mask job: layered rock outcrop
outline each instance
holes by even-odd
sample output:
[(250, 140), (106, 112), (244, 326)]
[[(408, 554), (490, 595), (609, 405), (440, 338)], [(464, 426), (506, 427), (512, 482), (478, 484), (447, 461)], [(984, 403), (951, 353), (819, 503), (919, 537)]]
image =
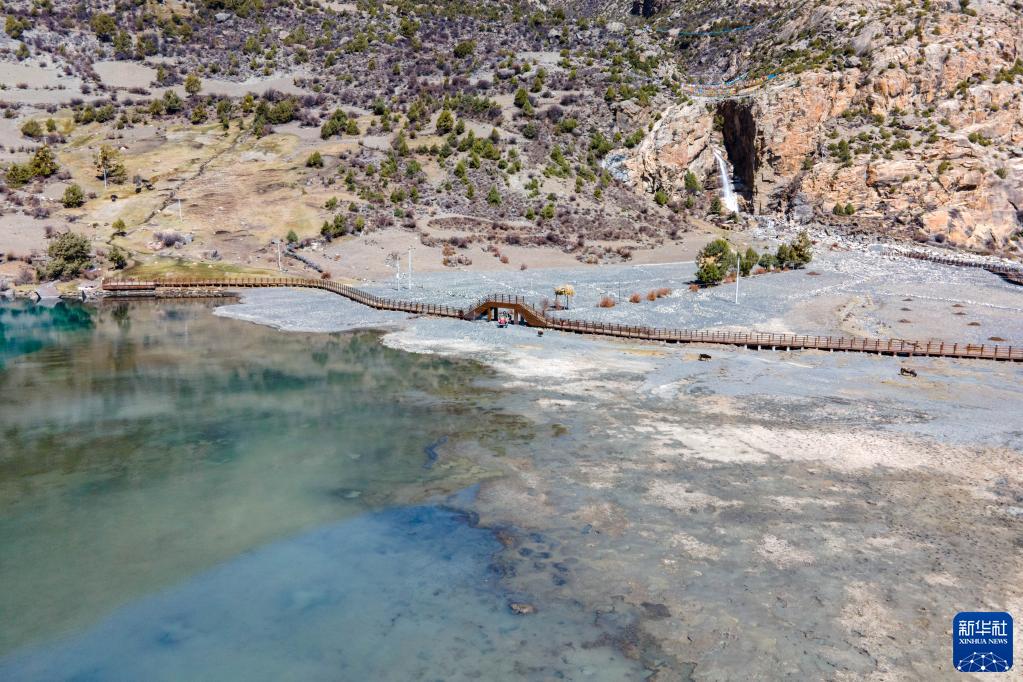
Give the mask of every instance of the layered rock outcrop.
[(1021, 252), (1023, 220), (1023, 14), (1004, 1), (988, 1), (975, 13), (964, 3), (947, 3), (903, 20), (896, 11), (869, 2), (816, 9), (808, 16), (797, 16), (773, 38), (772, 49), (809, 54), (825, 40), (806, 37), (826, 34), (829, 8), (837, 25), (856, 21), (850, 35), (828, 34), (829, 45), (819, 65), (782, 72), (766, 86), (726, 101), (705, 99), (688, 100), (665, 111), (626, 163), (638, 189), (681, 191), (686, 169), (708, 178), (715, 173), (710, 146), (725, 146), (736, 177), (744, 182), (750, 209), (764, 213), (801, 211), (805, 215), (843, 213), (849, 208), (883, 228), (921, 239), (1005, 252)]

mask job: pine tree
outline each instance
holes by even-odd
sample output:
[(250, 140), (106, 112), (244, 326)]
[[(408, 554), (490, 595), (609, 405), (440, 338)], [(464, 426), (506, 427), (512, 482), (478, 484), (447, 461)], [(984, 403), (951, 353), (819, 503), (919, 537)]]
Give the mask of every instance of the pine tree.
[(108, 258), (115, 269), (123, 269), (127, 264), (127, 257), (124, 251), (119, 246), (114, 245), (109, 254)]
[(735, 264), (736, 257), (727, 241), (723, 239), (715, 239), (707, 244), (697, 255), (697, 271), (696, 275), (697, 281), (703, 284), (718, 284)]
[(702, 191), (702, 186), (694, 172), (690, 170), (685, 173), (684, 181), (685, 189), (690, 192), (697, 192)]
[(71, 232), (64, 232), (51, 242), (48, 248), (48, 253), (50, 260), (42, 274), (49, 279), (76, 277), (91, 259), (89, 240), (83, 235)]
[(445, 135), (451, 132), (454, 128), (455, 122), (451, 111), (445, 108), (440, 114), (437, 120), (436, 127), (436, 131), (438, 135)]
[(744, 276), (748, 276), (752, 270), (752, 268), (759, 262), (759, 255), (752, 247), (748, 247), (741, 259), (741, 274)]
[(807, 232), (804, 230), (798, 234), (796, 238), (789, 247), (790, 256), (792, 263), (798, 267), (808, 264), (812, 259), (812, 242)]
[(49, 177), (55, 174), (60, 168), (50, 147), (44, 146), (37, 150), (29, 164), (32, 174), (36, 177)]
[(500, 205), (501, 201), (501, 196), (499, 192), (495, 186), (491, 186), (487, 194), (486, 199), (488, 203), (495, 206)]
[(76, 208), (82, 206), (85, 200), (84, 193), (81, 187), (76, 184), (71, 184), (66, 188), (62, 198), (62, 203), (65, 208)]
[(102, 145), (96, 157), (95, 163), (96, 169), (96, 177), (119, 185), (127, 180), (127, 172), (119, 152), (115, 149), (107, 145)]
[(524, 108), (529, 101), (528, 93), (523, 87), (519, 87), (514, 96), (514, 105), (519, 108)]

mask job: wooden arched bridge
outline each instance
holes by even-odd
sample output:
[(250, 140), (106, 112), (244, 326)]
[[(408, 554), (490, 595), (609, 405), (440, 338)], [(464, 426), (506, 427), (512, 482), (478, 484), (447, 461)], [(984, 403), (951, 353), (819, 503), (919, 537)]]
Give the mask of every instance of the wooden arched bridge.
[(559, 318), (539, 310), (521, 296), (495, 294), (483, 297), (465, 307), (458, 307), (379, 297), (354, 287), (327, 280), (295, 277), (237, 277), (233, 278), (165, 278), (156, 280), (126, 279), (103, 281), (104, 291), (142, 294), (153, 293), (162, 288), (173, 288), (200, 296), (208, 294), (209, 290), (276, 287), (322, 289), (375, 309), (468, 320), (495, 319), (500, 311), (508, 312), (515, 323), (543, 329), (672, 343), (696, 343), (738, 346), (756, 349), (789, 350), (813, 349), (831, 351), (859, 352), (897, 356), (918, 356), (964, 358), (1010, 361), (1023, 361), (1023, 346), (910, 341), (906, 340), (784, 334), (670, 329)]

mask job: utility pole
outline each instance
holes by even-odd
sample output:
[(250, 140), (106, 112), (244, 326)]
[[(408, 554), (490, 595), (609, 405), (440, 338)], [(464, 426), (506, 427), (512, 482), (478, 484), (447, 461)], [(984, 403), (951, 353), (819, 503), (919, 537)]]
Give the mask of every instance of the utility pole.
[(183, 219), (182, 218), (182, 217), (181, 201), (179, 197), (177, 201), (178, 208), (179, 220)]
[(104, 189), (106, 192), (107, 188), (107, 171), (105, 163), (103, 165), (103, 173)]
[(282, 265), (281, 244), (281, 240), (275, 240), (277, 245), (278, 267), (279, 271), (283, 271)]
[(413, 276), (412, 257), (413, 247), (409, 247), (408, 254), (408, 288), (411, 292), (413, 285)]

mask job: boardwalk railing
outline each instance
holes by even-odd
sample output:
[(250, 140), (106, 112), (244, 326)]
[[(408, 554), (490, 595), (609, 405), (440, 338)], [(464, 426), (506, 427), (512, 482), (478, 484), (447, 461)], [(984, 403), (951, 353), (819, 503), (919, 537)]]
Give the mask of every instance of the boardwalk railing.
[(966, 358), (1015, 361), (1023, 361), (1023, 348), (1009, 345), (973, 344), (933, 341), (925, 342), (896, 339), (882, 339), (745, 332), (670, 329), (570, 319), (553, 316), (532, 306), (525, 297), (505, 294), (494, 294), (481, 298), (464, 308), (398, 299), (382, 298), (356, 288), (328, 280), (293, 277), (240, 277), (219, 279), (205, 278), (165, 278), (157, 280), (124, 279), (103, 282), (103, 290), (115, 292), (154, 292), (159, 288), (173, 288), (189, 290), (279, 287), (296, 287), (322, 289), (376, 309), (471, 320), (500, 309), (512, 311), (529, 326), (569, 332), (676, 343), (722, 344), (760, 349), (792, 350), (809, 349), (894, 355)]
[(1011, 284), (1023, 285), (1023, 265), (1016, 265), (968, 259), (954, 256), (948, 256), (913, 250), (897, 249), (887, 249), (886, 254), (893, 255), (932, 262), (944, 265), (960, 267), (981, 268), (1001, 277)]

